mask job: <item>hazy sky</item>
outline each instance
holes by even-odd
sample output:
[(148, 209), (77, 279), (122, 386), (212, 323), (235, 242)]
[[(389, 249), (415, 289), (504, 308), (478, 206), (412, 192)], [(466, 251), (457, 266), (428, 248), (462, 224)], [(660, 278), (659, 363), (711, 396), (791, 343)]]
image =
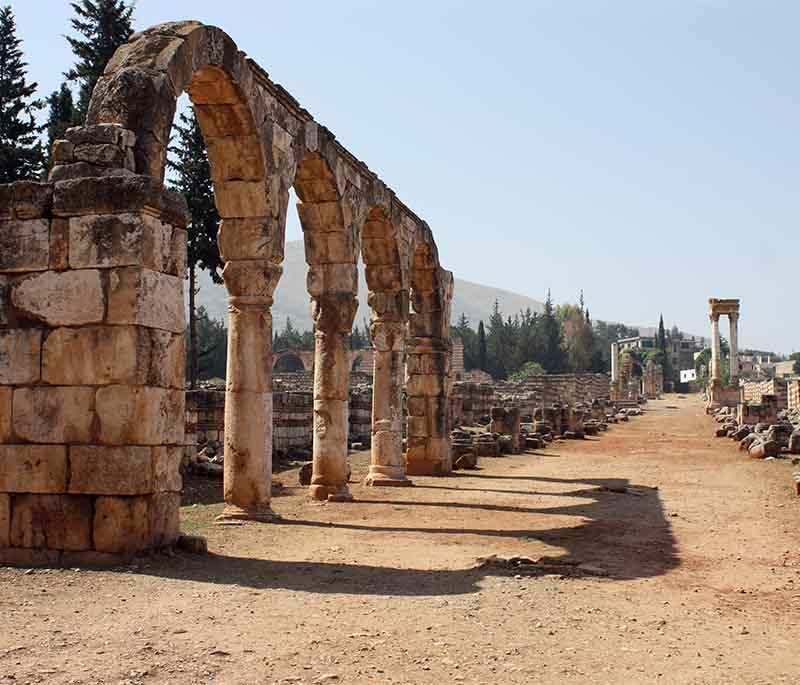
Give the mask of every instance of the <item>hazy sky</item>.
[[(543, 299), (549, 287), (557, 301), (576, 300), (582, 287), (593, 317), (653, 325), (662, 311), (667, 325), (707, 335), (707, 298), (739, 297), (742, 301), (740, 344), (787, 352), (800, 349), (799, 231), (800, 203), (800, 89), (798, 85), (800, 2), (709, 1), (459, 2), (448, 0), (277, 2), (138, 0), (136, 8), (137, 29), (167, 20), (196, 19), (219, 26), (384, 180), (434, 229), (443, 264), (461, 277)], [(72, 58), (64, 37), (72, 10), (61, 0), (11, 0), (31, 72), (44, 95), (57, 87)], [(288, 237), (301, 235), (293, 211)]]

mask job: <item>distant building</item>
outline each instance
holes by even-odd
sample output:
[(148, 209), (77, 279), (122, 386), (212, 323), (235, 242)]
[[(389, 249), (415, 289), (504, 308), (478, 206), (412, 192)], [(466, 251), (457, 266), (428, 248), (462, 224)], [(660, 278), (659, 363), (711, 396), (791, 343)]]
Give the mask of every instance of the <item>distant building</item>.
[[(683, 338), (667, 337), (667, 350), (673, 371), (676, 377), (681, 370), (693, 369), (695, 356), (701, 352), (706, 346), (704, 338)], [(633, 349), (642, 350), (653, 350), (657, 348), (655, 336), (636, 336), (622, 339), (618, 341), (620, 351)]]

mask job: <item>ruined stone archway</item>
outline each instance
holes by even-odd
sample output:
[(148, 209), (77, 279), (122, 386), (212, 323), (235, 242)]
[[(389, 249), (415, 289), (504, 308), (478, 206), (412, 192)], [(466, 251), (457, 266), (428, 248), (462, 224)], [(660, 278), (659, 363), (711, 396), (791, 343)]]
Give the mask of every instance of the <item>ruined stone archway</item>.
[[(47, 183), (15, 183), (0, 188), (0, 519), (1, 559), (79, 560), (120, 557), (169, 543), (177, 536), (180, 481), (177, 471), (183, 439), (183, 281), (187, 221), (185, 201), (162, 186), (167, 141), (179, 93), (189, 93), (208, 146), (217, 205), (222, 219), (219, 238), (230, 308), (225, 423), (225, 483), (226, 515), (270, 519), (272, 342), (270, 307), (281, 269), (289, 187), (297, 189), (309, 267), (308, 288), (316, 325), (313, 496), (346, 499), (347, 381), (349, 369), (346, 342), (355, 309), (356, 265), (362, 239), (370, 237), (372, 208), (381, 206), (395, 228), (401, 281), (426, 299), (431, 293), (413, 284), (408, 244), (425, 242), (428, 267), (446, 281), (429, 228), (390, 189), (217, 28), (193, 22), (165, 23), (134, 35), (112, 58), (92, 97), (86, 125), (72, 129), (52, 150), (56, 164)], [(430, 315), (445, 317), (442, 305)]]
[(286, 373), (303, 372), (308, 370), (301, 354), (291, 350), (286, 350), (273, 355), (273, 371), (277, 373)]

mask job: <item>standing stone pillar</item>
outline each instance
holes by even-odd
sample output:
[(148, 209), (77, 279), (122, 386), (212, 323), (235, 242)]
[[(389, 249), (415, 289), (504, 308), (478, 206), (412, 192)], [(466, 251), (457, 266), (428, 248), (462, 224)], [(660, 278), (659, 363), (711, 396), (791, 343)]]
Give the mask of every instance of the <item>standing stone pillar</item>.
[(452, 464), (449, 434), (450, 349), (448, 339), (414, 337), (409, 346), (407, 360), (408, 425), (406, 467), (408, 475), (442, 475), (452, 472)]
[(729, 359), (730, 371), (730, 385), (734, 387), (738, 385), (739, 362), (738, 359), (738, 313), (729, 313), (730, 337), (730, 355)]
[(413, 484), (406, 476), (406, 468), (402, 450), (402, 392), (405, 369), (405, 325), (399, 321), (387, 321), (378, 319), (371, 324), (371, 336), (375, 350), (374, 357), (371, 464), (364, 484), (379, 486), (409, 486)]
[(619, 373), (618, 366), (619, 358), (619, 346), (617, 342), (613, 342), (611, 345), (611, 379), (612, 383), (616, 383), (618, 379)]
[(357, 301), (354, 294), (345, 292), (334, 292), (312, 297), (312, 313), (315, 323), (315, 363), (314, 370), (313, 463), (311, 484), (308, 492), (314, 499), (323, 500), (346, 501), (352, 499), (348, 486), (348, 435), (349, 425), (348, 410), (349, 388), (349, 336), (357, 308)]
[(225, 414), (224, 469), (224, 489), (225, 507), (221, 519), (273, 520), (274, 516), (270, 508), (272, 461), (272, 319), (271, 314), (272, 294), (283, 269), (267, 260), (228, 261), (222, 273), (229, 295), (229, 323)]
[(711, 377), (712, 381), (720, 381), (721, 377), (721, 345), (719, 327), (719, 314), (711, 314), (712, 349), (711, 366)]

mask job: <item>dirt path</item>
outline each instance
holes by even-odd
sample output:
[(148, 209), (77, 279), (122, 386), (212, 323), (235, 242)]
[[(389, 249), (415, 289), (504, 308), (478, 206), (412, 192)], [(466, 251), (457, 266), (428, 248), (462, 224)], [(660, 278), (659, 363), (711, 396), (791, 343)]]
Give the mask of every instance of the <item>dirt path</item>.
[[(445, 478), (417, 478), (415, 489), (353, 489), (357, 503), (316, 505), (306, 500), (302, 488), (290, 488), (273, 503), (286, 522), (278, 525), (211, 526), (221, 506), (217, 501), (183, 508), (184, 529), (208, 536), (212, 556), (151, 557), (128, 569), (102, 572), (0, 570), (0, 683), (619, 683), (794, 683), (800, 680), (797, 615), (800, 610), (800, 504), (791, 490), (787, 461), (755, 462), (742, 457), (731, 441), (711, 439), (713, 425), (695, 398), (652, 402), (650, 412), (591, 441), (560, 442), (539, 452), (481, 462), (482, 470)], [(527, 557), (540, 562), (515, 569), (475, 561), (490, 555)], [(363, 475), (368, 456), (354, 455), (354, 480)], [(297, 483), (295, 472), (280, 476), (286, 485)]]

